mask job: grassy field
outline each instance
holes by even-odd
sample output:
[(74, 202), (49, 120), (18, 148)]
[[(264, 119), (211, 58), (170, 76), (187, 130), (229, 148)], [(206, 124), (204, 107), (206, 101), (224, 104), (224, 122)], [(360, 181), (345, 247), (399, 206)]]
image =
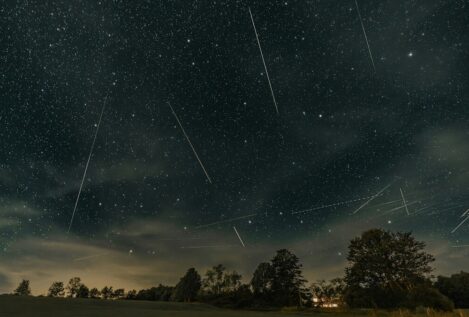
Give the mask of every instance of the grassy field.
[(469, 311), (456, 311), (452, 313), (442, 314), (429, 311), (423, 311), (417, 314), (412, 314), (402, 311), (390, 312), (365, 310), (349, 311), (336, 311), (332, 310), (317, 312), (310, 311), (302, 312), (287, 310), (276, 312), (261, 312), (226, 310), (202, 304), (191, 304), (156, 302), (134, 301), (117, 301), (82, 299), (45, 298), (6, 296), (0, 296), (0, 317), (52, 317), (56, 316), (79, 317), (193, 317), (197, 316), (210, 317), (260, 317), (264, 316), (275, 317), (297, 317), (301, 316), (330, 317), (349, 317), (353, 316), (368, 317), (469, 317)]

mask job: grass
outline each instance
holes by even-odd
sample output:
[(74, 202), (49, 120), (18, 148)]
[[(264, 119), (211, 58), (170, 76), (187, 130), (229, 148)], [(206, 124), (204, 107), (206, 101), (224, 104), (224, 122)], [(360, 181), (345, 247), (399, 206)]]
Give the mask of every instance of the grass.
[(368, 310), (334, 310), (306, 311), (300, 312), (288, 309), (276, 312), (263, 312), (228, 310), (220, 309), (207, 305), (195, 303), (191, 304), (159, 302), (133, 301), (120, 301), (81, 299), (48, 298), (7, 296), (0, 296), (0, 317), (52, 317), (56, 316), (79, 317), (194, 317), (198, 316), (209, 317), (260, 317), (264, 316), (273, 317), (298, 317), (302, 316), (329, 317), (350, 317), (354, 316), (361, 317), (469, 317), (469, 311), (456, 310), (452, 313), (440, 313), (423, 309), (415, 313), (401, 310), (392, 312)]

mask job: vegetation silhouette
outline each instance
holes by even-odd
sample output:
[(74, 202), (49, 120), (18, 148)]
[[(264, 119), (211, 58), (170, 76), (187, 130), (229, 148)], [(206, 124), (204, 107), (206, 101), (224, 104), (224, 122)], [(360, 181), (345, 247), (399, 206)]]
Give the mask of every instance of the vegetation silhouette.
[[(409, 309), (414, 310), (421, 306), (443, 311), (451, 311), (455, 308), (469, 308), (469, 273), (461, 272), (448, 277), (440, 276), (436, 279), (432, 276), (434, 257), (425, 251), (425, 243), (417, 240), (408, 232), (392, 232), (379, 229), (372, 229), (351, 240), (348, 250), (348, 264), (343, 278), (337, 278), (330, 281), (319, 280), (307, 287), (307, 280), (303, 277), (301, 260), (288, 249), (278, 250), (270, 262), (262, 262), (257, 266), (249, 283), (243, 284), (241, 275), (235, 270), (230, 271), (222, 264), (215, 265), (202, 276), (194, 268), (190, 268), (175, 286), (160, 285), (148, 289), (134, 290), (115, 289), (111, 286), (106, 286), (99, 290), (85, 286), (79, 277), (72, 277), (65, 288), (63, 282), (57, 281), (53, 282), (48, 291), (47, 297), (88, 298), (106, 300), (135, 300), (172, 302), (199, 302), (227, 308), (272, 309), (290, 306), (302, 308), (338, 307), (359, 308)], [(13, 294), (20, 296), (32, 295), (29, 280), (22, 280)]]

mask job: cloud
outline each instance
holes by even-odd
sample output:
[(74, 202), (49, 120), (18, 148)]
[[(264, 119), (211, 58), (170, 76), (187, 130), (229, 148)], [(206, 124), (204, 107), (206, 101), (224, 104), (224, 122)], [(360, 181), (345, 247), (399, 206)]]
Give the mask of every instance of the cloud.
[[(245, 227), (239, 231), (248, 247), (242, 248), (230, 224), (198, 230), (153, 218), (135, 220), (123, 225), (115, 225), (109, 230), (98, 232), (91, 239), (79, 238), (59, 232), (51, 232), (46, 240), (24, 236), (12, 243), (7, 253), (3, 254), (0, 269), (4, 276), (3, 291), (11, 291), (11, 282), (16, 283), (24, 278), (30, 280), (34, 294), (44, 294), (52, 282), (57, 280), (67, 282), (72, 276), (79, 276), (87, 286), (101, 288), (106, 285), (138, 289), (151, 287), (160, 283), (174, 285), (189, 267), (194, 267), (203, 275), (207, 269), (222, 262), (229, 270), (236, 270), (242, 274), (245, 282), (249, 282), (257, 264), (271, 260), (277, 249), (286, 248), (291, 250), (299, 257), (304, 269), (304, 276), (311, 282), (320, 279), (329, 279), (343, 276), (346, 260), (347, 248), (350, 240), (365, 230), (375, 227), (383, 227), (386, 217), (370, 217), (370, 211), (365, 209), (355, 216), (348, 215), (347, 208), (334, 211), (338, 216), (325, 227), (316, 230), (301, 238), (290, 241), (285, 239), (261, 240), (256, 239), (255, 234)], [(423, 231), (416, 231), (416, 235), (421, 240), (430, 241), (428, 250), (437, 256), (437, 274), (450, 273), (456, 267), (464, 268), (466, 250), (455, 250), (445, 239), (431, 241), (431, 236)]]
[(12, 291), (11, 286), (12, 288), (12, 284), (7, 274), (3, 272), (0, 271), (0, 294), (5, 293), (7, 293)]

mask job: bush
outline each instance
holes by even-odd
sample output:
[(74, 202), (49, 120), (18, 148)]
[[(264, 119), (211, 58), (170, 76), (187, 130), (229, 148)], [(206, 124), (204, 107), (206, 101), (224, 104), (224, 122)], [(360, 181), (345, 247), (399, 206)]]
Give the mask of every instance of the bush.
[(350, 308), (382, 308), (386, 309), (401, 308), (415, 309), (420, 306), (427, 307), (443, 311), (450, 311), (454, 309), (454, 305), (450, 299), (442, 294), (436, 289), (425, 283), (417, 286), (410, 290), (399, 288), (390, 289), (372, 288), (367, 289), (363, 288), (350, 288), (346, 290), (344, 298)]
[(442, 311), (452, 311), (454, 308), (454, 304), (449, 298), (442, 294), (436, 289), (425, 285), (422, 285), (412, 289), (408, 297), (408, 307), (414, 309), (419, 306), (427, 307)]
[(386, 289), (377, 287), (375, 288), (350, 288), (346, 289), (344, 296), (344, 300), (350, 308), (385, 308), (387, 309), (400, 307), (406, 300), (406, 295), (405, 291), (401, 289), (391, 288)]

